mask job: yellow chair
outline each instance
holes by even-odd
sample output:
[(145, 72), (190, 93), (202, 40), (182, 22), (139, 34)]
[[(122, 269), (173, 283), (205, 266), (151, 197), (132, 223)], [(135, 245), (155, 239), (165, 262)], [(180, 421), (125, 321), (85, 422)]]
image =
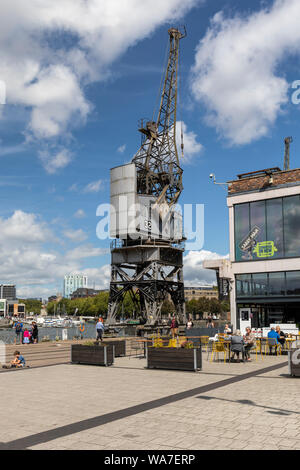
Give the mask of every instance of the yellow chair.
[(257, 356), (259, 352), (261, 356), (262, 361), (263, 360), (262, 345), (260, 340), (256, 340), (253, 347), (249, 350), (251, 351), (251, 350), (255, 352), (256, 356), (256, 362), (257, 360)]
[(208, 350), (209, 340), (209, 336), (202, 336), (200, 337), (200, 341), (202, 348), (203, 351), (204, 349), (204, 347), (206, 351)]
[(224, 364), (226, 361), (227, 353), (229, 353), (229, 348), (228, 350), (227, 346), (224, 341), (215, 341), (212, 346), (211, 361), (212, 361), (216, 354), (218, 358), (219, 361), (219, 353), (223, 353), (224, 355)]
[(280, 343), (277, 343), (275, 338), (267, 338), (265, 344), (265, 356), (267, 352), (270, 354), (272, 348), (275, 348), (276, 354), (278, 355), (280, 354), (281, 356), (281, 352), (282, 348)]

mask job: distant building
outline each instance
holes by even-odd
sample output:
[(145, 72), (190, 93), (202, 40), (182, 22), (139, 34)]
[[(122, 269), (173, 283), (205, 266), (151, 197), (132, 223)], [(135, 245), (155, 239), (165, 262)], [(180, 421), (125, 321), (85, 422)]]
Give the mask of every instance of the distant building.
[(56, 293), (58, 294), (49, 297), (47, 302), (49, 303), (50, 302), (59, 302), (63, 298), (61, 293)]
[(1, 299), (0, 302), (0, 316), (3, 317), (14, 317), (12, 316), (19, 317), (24, 317), (26, 313), (26, 311), (25, 304), (21, 303), (18, 303), (18, 300), (13, 300)]
[(196, 287), (186, 287), (184, 288), (185, 300), (188, 301), (193, 300), (197, 300), (200, 298), (205, 297), (211, 299), (213, 298), (218, 299), (218, 291), (212, 286), (200, 286)]
[(97, 295), (101, 292), (109, 292), (106, 290), (98, 290), (90, 288), (79, 288), (71, 294), (71, 299), (85, 298), (88, 297), (93, 297)]
[(87, 288), (88, 281), (88, 277), (86, 275), (82, 274), (69, 274), (71, 275), (66, 275), (64, 278), (64, 297), (67, 298), (71, 298), (71, 295), (79, 288)]
[(11, 300), (15, 300), (16, 298), (16, 286), (12, 284), (10, 286), (9, 284), (7, 285), (1, 284), (0, 287), (0, 298), (2, 299)]

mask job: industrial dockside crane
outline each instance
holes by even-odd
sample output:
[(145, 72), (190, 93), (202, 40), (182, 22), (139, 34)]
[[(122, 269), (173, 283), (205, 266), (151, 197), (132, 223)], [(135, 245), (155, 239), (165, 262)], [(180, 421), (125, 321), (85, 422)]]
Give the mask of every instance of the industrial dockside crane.
[(174, 304), (174, 311), (182, 322), (185, 318), (183, 271), (183, 242), (182, 215), (175, 206), (183, 189), (182, 178), (183, 171), (180, 166), (176, 143), (176, 122), (178, 87), (179, 45), (182, 38), (186, 36), (186, 32), (172, 27), (168, 32), (170, 41), (168, 61), (163, 83), (157, 121), (148, 121), (138, 129), (142, 134), (142, 144), (131, 163), (111, 169), (111, 209), (110, 236), (115, 239), (111, 246), (111, 276), (108, 315), (108, 323), (113, 324), (127, 292), (131, 295), (135, 309), (136, 316), (142, 316), (150, 325), (159, 320), (163, 301), (170, 298)]

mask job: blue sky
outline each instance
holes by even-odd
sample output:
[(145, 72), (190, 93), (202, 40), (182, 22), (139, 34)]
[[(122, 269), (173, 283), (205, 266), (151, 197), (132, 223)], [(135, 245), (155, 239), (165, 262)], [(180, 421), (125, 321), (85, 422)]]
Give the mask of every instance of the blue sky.
[(291, 149), (291, 167), (299, 167), (300, 141), (298, 137), (300, 104), (292, 104), (292, 83), (300, 78), (299, 62), (300, 44), (299, 31), (300, 5), (297, 1), (177, 0), (165, 0), (162, 11), (150, 2), (123, 1), (127, 7), (120, 12), (119, 0), (112, 6), (108, 0), (86, 1), (87, 9), (83, 12), (81, 2), (62, 0), (60, 10), (49, 0), (27, 2), (27, 12), (20, 0), (13, 0), (9, 6), (1, 6), (0, 27), (1, 54), (0, 79), (6, 82), (7, 94), (6, 105), (0, 105), (0, 174), (1, 217), (0, 282), (15, 282), (20, 296), (43, 298), (62, 290), (62, 276), (72, 271), (88, 273), (90, 286), (105, 287), (109, 279), (109, 240), (101, 241), (96, 238), (96, 209), (99, 204), (109, 202), (109, 169), (129, 161), (139, 148), (140, 138), (137, 128), (139, 118), (152, 116), (159, 88), (168, 38), (167, 30), (170, 25), (186, 24), (188, 35), (181, 43), (181, 104), (177, 118), (185, 123), (186, 159), (183, 163), (185, 188), (180, 202), (205, 204), (205, 244), (200, 252), (186, 253), (186, 279), (190, 285), (214, 282), (213, 275), (202, 269), (202, 261), (207, 257), (227, 256), (228, 250), (228, 215), (224, 188), (212, 184), (208, 174), (215, 173), (218, 181), (224, 182), (233, 179), (239, 173), (283, 165), (284, 137), (292, 135), (294, 139)]

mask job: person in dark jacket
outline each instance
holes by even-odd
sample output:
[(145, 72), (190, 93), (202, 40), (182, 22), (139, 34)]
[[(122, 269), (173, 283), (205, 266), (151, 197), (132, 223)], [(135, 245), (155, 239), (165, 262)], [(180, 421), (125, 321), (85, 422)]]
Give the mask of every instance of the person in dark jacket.
[(36, 322), (32, 322), (31, 338), (31, 342), (35, 344), (38, 343), (38, 328)]
[(231, 338), (231, 351), (233, 354), (231, 360), (234, 359), (235, 355), (237, 356), (237, 362), (240, 362), (239, 355), (240, 353), (244, 354), (244, 341), (242, 336), (240, 330), (236, 330)]

